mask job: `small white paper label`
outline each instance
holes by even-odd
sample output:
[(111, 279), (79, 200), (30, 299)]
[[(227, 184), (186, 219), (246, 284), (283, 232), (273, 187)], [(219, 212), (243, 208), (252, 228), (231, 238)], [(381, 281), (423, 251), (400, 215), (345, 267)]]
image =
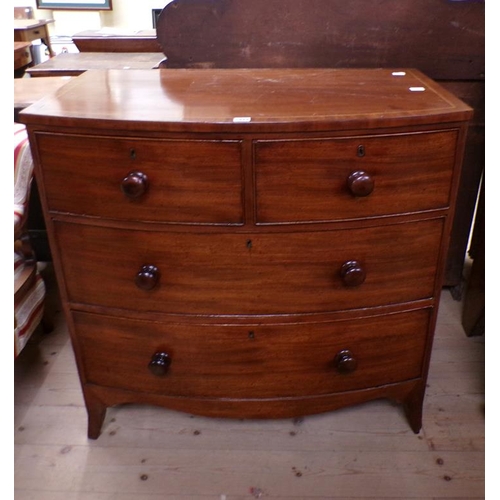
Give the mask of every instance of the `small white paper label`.
[(426, 90), (425, 87), (410, 87), (409, 90), (413, 92), (422, 92)]
[(406, 72), (402, 71), (394, 71), (393, 73), (392, 71), (392, 76), (405, 76), (406, 74)]
[(251, 117), (245, 117), (241, 116), (243, 117), (234, 117), (233, 120), (234, 123), (246, 123), (251, 122)]

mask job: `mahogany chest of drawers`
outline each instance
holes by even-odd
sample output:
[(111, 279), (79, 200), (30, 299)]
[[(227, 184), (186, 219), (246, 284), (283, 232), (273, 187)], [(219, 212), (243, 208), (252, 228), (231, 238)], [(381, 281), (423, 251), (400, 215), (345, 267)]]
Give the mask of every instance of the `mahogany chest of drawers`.
[(413, 431), (421, 429), (423, 400), (448, 239), (451, 225), (470, 108), (416, 70), (259, 70), (213, 70), (89, 71), (21, 113), (29, 132), (54, 262), (89, 417), (88, 437), (98, 438), (108, 406), (126, 403), (148, 403), (202, 415), (253, 418), (282, 418), (322, 412), (376, 398), (388, 398), (403, 404)]

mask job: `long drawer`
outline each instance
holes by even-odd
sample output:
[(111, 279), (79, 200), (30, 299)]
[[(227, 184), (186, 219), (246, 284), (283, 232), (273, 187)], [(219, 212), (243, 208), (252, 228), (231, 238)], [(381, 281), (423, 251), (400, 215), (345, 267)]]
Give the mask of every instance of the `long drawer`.
[(314, 232), (246, 233), (210, 232), (202, 233), (149, 231), (100, 227), (59, 221), (54, 224), (64, 272), (69, 301), (132, 310), (188, 314), (266, 314), (322, 312), (378, 306), (432, 297), (435, 284), (435, 273), (442, 234), (443, 219), (433, 219), (411, 223), (343, 230)]
[(232, 325), (174, 324), (135, 320), (78, 312), (72, 314), (84, 363), (84, 375), (87, 383), (174, 396), (249, 398), (274, 398), (325, 394), (360, 389), (417, 378), (421, 374), (430, 310), (423, 309), (410, 312), (346, 321), (276, 325), (236, 326)]
[(457, 131), (451, 131), (311, 140), (259, 140), (254, 145), (256, 189), (256, 218), (258, 223), (278, 223), (331, 221), (345, 219), (353, 219), (444, 208), (448, 208), (452, 175), (455, 162)]
[(122, 220), (133, 220), (180, 223), (239, 224), (244, 222), (241, 153), (241, 143), (237, 141), (162, 140), (139, 138), (86, 136), (37, 133), (35, 137), (43, 168), (43, 174), (49, 210), (53, 211)]

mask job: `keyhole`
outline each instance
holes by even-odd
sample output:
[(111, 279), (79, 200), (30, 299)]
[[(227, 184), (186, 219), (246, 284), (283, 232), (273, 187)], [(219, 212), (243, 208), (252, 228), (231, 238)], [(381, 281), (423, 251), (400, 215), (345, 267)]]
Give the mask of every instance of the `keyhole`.
[(250, 240), (247, 240), (246, 245), (246, 247), (250, 250), (252, 247), (252, 240), (248, 239)]
[(357, 149), (357, 156), (360, 157), (364, 157), (365, 155), (365, 147), (363, 145), (359, 145)]
[(255, 335), (254, 331), (249, 331), (248, 335), (249, 339), (254, 339), (255, 337)]
[(136, 153), (135, 149), (130, 149), (130, 158), (135, 160), (136, 158)]

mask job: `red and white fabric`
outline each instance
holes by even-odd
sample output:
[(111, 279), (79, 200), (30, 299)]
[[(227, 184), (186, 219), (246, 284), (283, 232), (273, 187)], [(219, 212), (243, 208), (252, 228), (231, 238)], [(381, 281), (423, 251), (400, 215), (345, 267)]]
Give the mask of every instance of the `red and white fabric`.
[[(29, 193), (33, 172), (33, 163), (26, 129), (24, 125), (15, 123), (14, 128), (14, 235), (19, 235), (27, 214), (27, 206), (29, 199)], [(35, 278), (31, 280), (29, 288), (20, 300), (15, 300), (14, 309), (14, 353), (17, 357), (42, 319), (44, 310), (44, 302), (46, 290), (42, 277), (36, 268)], [(36, 265), (32, 263), (27, 263), (23, 254), (20, 249), (16, 250), (16, 243), (14, 249), (14, 282), (16, 290), (16, 283), (26, 275), (25, 271), (26, 267)]]
[[(14, 313), (14, 354), (16, 358), (22, 350), (42, 319), (44, 311), (44, 303), (46, 290), (43, 278), (37, 270), (34, 283), (18, 304), (15, 304)], [(23, 257), (15, 252), (14, 255), (14, 278), (19, 277), (22, 273), (26, 264)]]
[(33, 164), (26, 127), (22, 124), (14, 123), (14, 228), (17, 229), (23, 225), (27, 208), (27, 202), (29, 198), (29, 193), (33, 172)]

